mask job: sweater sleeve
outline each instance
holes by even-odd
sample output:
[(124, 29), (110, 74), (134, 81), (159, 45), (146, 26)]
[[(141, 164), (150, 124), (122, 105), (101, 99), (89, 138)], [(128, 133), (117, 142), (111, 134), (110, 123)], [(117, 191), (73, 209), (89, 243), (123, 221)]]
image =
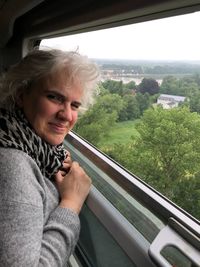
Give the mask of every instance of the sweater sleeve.
[[(13, 149), (1, 149), (0, 150), (0, 267), (25, 267), (29, 266), (40, 267), (60, 267), (65, 265), (75, 246), (79, 236), (80, 226), (78, 215), (69, 209), (57, 207), (51, 211), (47, 221), (44, 220), (44, 204), (46, 200), (46, 196), (44, 188), (42, 184), (42, 176), (34, 161), (24, 153)], [(37, 179), (41, 179), (40, 183)]]

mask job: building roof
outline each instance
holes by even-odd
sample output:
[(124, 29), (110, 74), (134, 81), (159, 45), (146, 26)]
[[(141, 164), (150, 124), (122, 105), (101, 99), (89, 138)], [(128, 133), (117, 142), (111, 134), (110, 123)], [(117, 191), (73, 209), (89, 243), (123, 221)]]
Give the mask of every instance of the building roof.
[(182, 102), (184, 101), (186, 97), (182, 96), (172, 95), (165, 94), (161, 94), (158, 99), (161, 100), (171, 101)]

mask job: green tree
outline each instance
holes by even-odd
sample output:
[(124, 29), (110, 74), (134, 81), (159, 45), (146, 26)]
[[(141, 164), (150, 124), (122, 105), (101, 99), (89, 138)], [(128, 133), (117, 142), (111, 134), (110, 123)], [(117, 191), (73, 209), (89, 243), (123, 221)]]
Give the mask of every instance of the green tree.
[(134, 81), (130, 81), (129, 83), (123, 84), (123, 95), (128, 95), (126, 94), (133, 95), (134, 95), (136, 90), (136, 86), (137, 87)]
[(109, 134), (109, 132), (117, 121), (119, 115), (118, 115), (120, 111), (123, 107), (123, 102), (120, 96), (118, 95), (110, 94), (106, 94), (102, 96), (100, 96), (97, 100), (97, 102), (80, 117), (74, 128), (74, 131), (90, 142), (95, 145), (97, 145), (100, 140), (104, 137)]
[(171, 76), (166, 76), (163, 80), (163, 81), (160, 88), (160, 93), (175, 95), (185, 96), (190, 98), (194, 94), (198, 92), (199, 90), (199, 86), (197, 83), (197, 76), (194, 76), (184, 77), (180, 79), (175, 78), (177, 77)]
[(102, 86), (106, 89), (112, 94), (119, 94), (121, 97), (123, 94), (123, 82), (121, 81), (109, 80), (105, 80), (107, 81), (102, 82)]
[(166, 110), (159, 108), (152, 108), (145, 111), (143, 116), (140, 121), (136, 124), (136, 128), (139, 133), (139, 137), (134, 139), (129, 145), (116, 145), (109, 151), (109, 155), (129, 170), (152, 186), (193, 215), (200, 219), (200, 182), (199, 178), (200, 174), (200, 116), (196, 113), (192, 113), (186, 108), (177, 108)]
[(182, 180), (177, 182), (177, 183), (174, 187), (174, 194), (173, 201), (197, 218), (200, 220), (200, 175), (199, 173), (194, 176), (195, 177), (187, 178), (187, 177), (182, 179)]
[[(166, 110), (159, 108), (146, 111), (141, 121), (137, 126), (137, 129), (140, 134), (140, 140), (137, 141), (134, 147), (133, 154), (133, 167), (136, 173), (146, 181), (171, 199), (196, 216), (197, 215), (195, 210), (190, 203), (190, 210), (188, 210), (188, 200), (183, 198), (183, 191), (187, 192), (187, 195), (189, 195), (194, 206), (197, 200), (194, 194), (194, 187), (188, 187), (188, 183), (193, 183), (196, 173), (199, 173), (200, 169), (200, 116), (195, 113), (190, 113), (187, 108), (181, 108)], [(195, 190), (197, 190), (196, 185), (195, 183)], [(179, 187), (181, 183), (181, 190)]]
[(133, 81), (131, 81), (124, 85), (124, 88), (128, 89), (132, 89), (131, 90), (136, 88), (136, 83)]
[(194, 77), (190, 76), (191, 77), (183, 77), (183, 78), (179, 80), (179, 88), (177, 92), (178, 95), (185, 96), (190, 98), (191, 97), (198, 92), (199, 92), (199, 87), (197, 83), (195, 82)]
[(162, 83), (160, 87), (160, 93), (164, 94), (175, 95), (179, 95), (178, 91), (177, 93), (179, 86), (178, 79), (176, 77), (169, 75), (171, 76), (168, 76), (164, 77)]
[(200, 114), (200, 91), (199, 91), (195, 93), (190, 97), (189, 102), (189, 104), (191, 112), (196, 112)]
[(139, 93), (137, 93), (136, 96), (136, 100), (137, 100), (140, 112), (140, 115), (142, 115), (145, 110), (149, 108), (150, 104), (150, 97), (148, 93), (143, 94)]
[(109, 94), (109, 90), (105, 89), (102, 83), (100, 83), (98, 87), (99, 91), (99, 96), (103, 96), (104, 95)]
[(193, 76), (194, 80), (199, 87), (200, 87), (200, 73), (195, 73)]
[(123, 97), (124, 105), (119, 114), (119, 121), (133, 120), (139, 118), (140, 114), (140, 110), (139, 107), (138, 102), (135, 96), (131, 95), (126, 95)]
[(114, 125), (117, 118), (117, 113), (115, 112), (111, 112), (113, 113), (109, 114), (103, 109), (97, 109), (93, 107), (81, 116), (74, 128), (74, 131), (91, 143), (96, 146), (100, 140), (109, 133), (110, 130)]
[(106, 113), (111, 114), (109, 113), (115, 112), (117, 113), (117, 117), (120, 111), (123, 107), (123, 102), (122, 97), (116, 94), (106, 94), (101, 97), (98, 98), (98, 100), (95, 105), (95, 107), (98, 111), (98, 108), (106, 111)]
[[(140, 135), (140, 138), (134, 146), (134, 150), (140, 153), (139, 157), (146, 158), (144, 162), (144, 167), (147, 166), (147, 162), (154, 162), (153, 168), (157, 168), (153, 175), (159, 174), (159, 177), (168, 178), (165, 180), (170, 182), (188, 175), (193, 175), (200, 170), (200, 137), (200, 116), (195, 113), (191, 113), (187, 108), (178, 108), (167, 110), (160, 108), (146, 110), (141, 120), (137, 125), (136, 128)], [(147, 169), (148, 176), (152, 176), (152, 174), (150, 175)], [(143, 172), (144, 168), (141, 169)]]

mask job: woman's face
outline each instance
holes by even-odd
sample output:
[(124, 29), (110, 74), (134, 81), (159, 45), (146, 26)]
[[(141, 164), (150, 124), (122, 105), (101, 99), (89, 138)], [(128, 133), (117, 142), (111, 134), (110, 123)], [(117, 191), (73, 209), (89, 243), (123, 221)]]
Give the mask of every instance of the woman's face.
[(58, 145), (62, 143), (64, 139), (67, 134), (73, 127), (77, 120), (79, 107), (81, 104), (81, 100), (83, 92), (80, 84), (77, 80), (71, 87), (67, 86), (67, 82), (66, 75), (64, 71), (60, 71), (52, 75), (45, 80), (41, 81), (36, 84), (31, 88), (30, 92), (25, 92), (20, 96), (18, 105), (23, 108), (25, 114), (28, 120), (36, 132), (43, 140), (52, 145)]

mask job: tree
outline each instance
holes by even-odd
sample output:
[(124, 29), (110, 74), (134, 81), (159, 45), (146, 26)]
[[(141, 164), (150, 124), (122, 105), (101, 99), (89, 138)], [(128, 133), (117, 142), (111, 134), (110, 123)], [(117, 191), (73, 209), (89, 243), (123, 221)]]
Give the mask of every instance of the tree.
[(200, 115), (200, 91), (199, 91), (195, 93), (190, 97), (189, 104), (191, 112), (198, 112)]
[(189, 97), (192, 97), (192, 95), (200, 91), (199, 90), (198, 84), (197, 84), (192, 76), (188, 77), (183, 77), (183, 78), (179, 80), (179, 88), (177, 92), (178, 95)]
[(136, 85), (134, 81), (130, 81), (130, 82), (125, 84), (121, 81), (109, 80), (107, 80), (101, 83), (102, 87), (110, 93), (113, 94), (117, 94), (121, 96), (128, 94), (133, 94), (136, 88)]
[(122, 108), (119, 114), (119, 121), (133, 120), (139, 118), (140, 114), (140, 111), (138, 103), (136, 97), (132, 95), (125, 95), (123, 98), (124, 103), (123, 110)]
[(177, 77), (171, 76), (166, 76), (163, 80), (163, 81), (160, 88), (160, 92), (166, 94), (176, 95), (185, 96), (190, 98), (194, 94), (198, 92), (199, 91), (199, 87), (197, 83), (197, 77), (190, 76), (188, 77), (184, 77), (180, 79), (175, 78)]
[(130, 81), (129, 83), (123, 84), (123, 95), (125, 95), (129, 94), (134, 95), (136, 90), (136, 85), (134, 81)]
[(200, 220), (200, 177), (199, 173), (189, 179), (187, 178), (183, 178), (181, 182), (179, 181), (174, 188), (174, 194), (173, 201), (177, 204), (182, 207), (187, 211)]
[(97, 103), (96, 102), (95, 107), (98, 111), (98, 108), (101, 109), (105, 110), (107, 114), (108, 113), (109, 114), (115, 111), (117, 113), (117, 117), (123, 106), (123, 102), (122, 97), (116, 94), (106, 94), (101, 97), (99, 97)]
[(98, 87), (99, 93), (98, 95), (99, 97), (104, 95), (109, 94), (109, 90), (108, 90), (104, 88), (102, 83), (100, 83)]
[(138, 103), (138, 105), (140, 112), (140, 116), (144, 114), (142, 113), (147, 109), (149, 108), (150, 104), (150, 97), (148, 93), (143, 94), (139, 93), (136, 94), (136, 99)]
[[(150, 109), (145, 112), (143, 117), (140, 122), (136, 127), (136, 128), (140, 135), (140, 139), (137, 141), (137, 145), (133, 148), (138, 150), (141, 153), (142, 157), (151, 156), (150, 162), (153, 160), (157, 170), (156, 172), (160, 174), (158, 175), (166, 178), (171, 181), (182, 177), (188, 174), (193, 175), (200, 169), (200, 159), (199, 155), (200, 149), (200, 116), (195, 113), (191, 113), (187, 108), (176, 108), (168, 110), (164, 110), (160, 107), (155, 109)], [(145, 164), (147, 167), (148, 158)]]
[(193, 75), (194, 80), (196, 84), (200, 87), (200, 74), (198, 73), (197, 73)]
[(108, 80), (104, 81), (106, 82), (102, 82), (102, 86), (106, 89), (112, 94), (119, 94), (121, 97), (123, 94), (123, 85), (122, 81)]
[(111, 112), (113, 113), (109, 114), (103, 109), (96, 109), (96, 107), (93, 107), (81, 116), (74, 128), (74, 131), (91, 143), (96, 146), (100, 140), (109, 133), (110, 129), (114, 126), (115, 123), (117, 118), (117, 113), (115, 112)]
[(200, 116), (196, 113), (192, 113), (186, 108), (177, 108), (166, 110), (159, 107), (154, 109), (152, 108), (145, 111), (143, 116), (136, 126), (139, 136), (135, 139), (127, 146), (119, 145), (114, 147), (109, 151), (109, 155), (128, 169), (176, 203), (189, 212), (200, 219), (199, 209), (200, 211), (200, 182), (199, 180), (200, 172)]
[[(186, 209), (188, 208), (188, 200), (183, 200), (182, 193), (185, 189), (192, 199), (193, 205), (198, 200), (193, 198), (194, 191), (192, 186), (189, 191), (188, 183), (193, 183), (196, 173), (200, 173), (200, 116), (195, 113), (190, 113), (187, 108), (181, 108), (166, 110), (159, 108), (154, 110), (153, 109), (146, 111), (141, 121), (137, 126), (137, 129), (140, 135), (140, 138), (134, 146), (133, 155), (133, 167), (137, 174), (145, 179), (149, 183), (168, 197), (173, 200)], [(197, 216), (194, 210), (187, 210), (196, 216)], [(182, 189), (178, 190), (180, 183)]]
[(138, 86), (138, 92), (143, 93), (141, 94), (149, 93), (151, 95), (157, 94), (158, 93), (160, 88), (159, 89), (159, 85), (158, 83), (155, 79), (151, 78), (144, 78), (140, 84)]
[(134, 89), (136, 88), (136, 83), (133, 81), (132, 81), (128, 82), (128, 83), (124, 85), (124, 88), (133, 90)]
[(179, 85), (178, 83), (178, 79), (176, 77), (172, 76), (166, 76), (165, 78), (164, 76), (160, 89), (160, 93), (172, 95), (179, 95), (179, 93), (177, 93)]
[(74, 131), (90, 142), (95, 145), (97, 145), (100, 140), (105, 136), (109, 134), (109, 132), (117, 121), (119, 115), (118, 115), (120, 111), (123, 107), (123, 102), (120, 96), (112, 94), (106, 94), (104, 95), (99, 97), (96, 103), (80, 117), (77, 123), (74, 128)]

